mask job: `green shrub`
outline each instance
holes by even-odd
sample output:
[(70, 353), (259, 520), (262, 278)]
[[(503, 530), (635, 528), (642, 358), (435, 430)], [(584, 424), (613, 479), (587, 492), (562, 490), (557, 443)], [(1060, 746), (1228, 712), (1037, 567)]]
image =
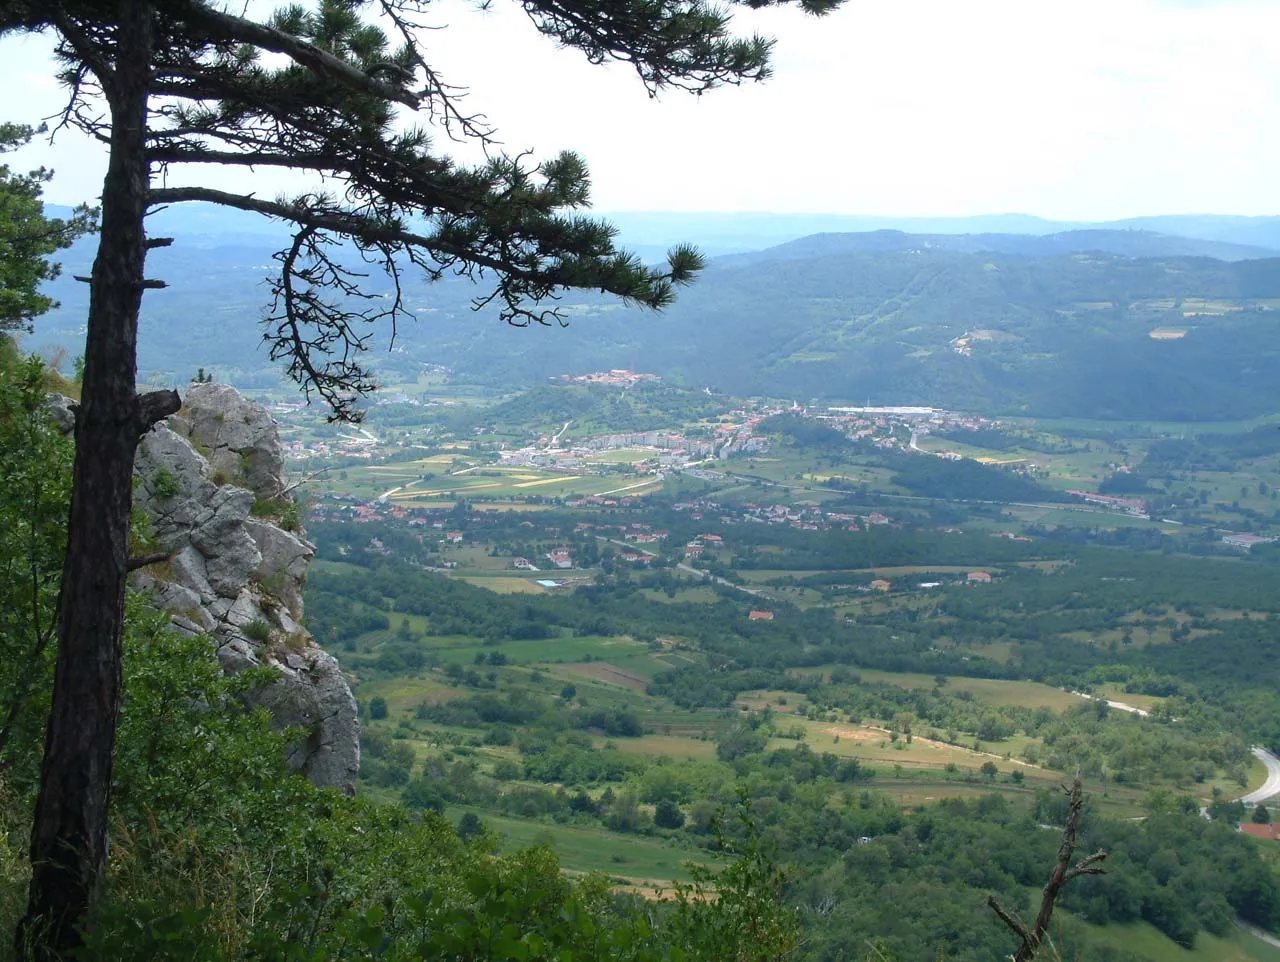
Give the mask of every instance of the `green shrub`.
[(271, 625), (260, 618), (249, 623), (242, 629), (245, 636), (252, 640), (262, 643), (269, 642), (271, 635)]
[(175, 496), (179, 493), (180, 487), (176, 477), (168, 468), (161, 466), (152, 477), (150, 486), (152, 494), (158, 499), (166, 500)]

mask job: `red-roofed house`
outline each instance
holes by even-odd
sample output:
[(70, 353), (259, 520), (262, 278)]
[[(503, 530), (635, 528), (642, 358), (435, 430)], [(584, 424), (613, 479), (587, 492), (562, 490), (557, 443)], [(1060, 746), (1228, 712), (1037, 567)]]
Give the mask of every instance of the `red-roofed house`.
[(1240, 831), (1255, 838), (1266, 840), (1275, 840), (1280, 839), (1280, 834), (1274, 824), (1266, 824), (1244, 823), (1239, 826)]
[(968, 572), (967, 579), (968, 582), (977, 583), (989, 583), (993, 580), (990, 572), (980, 571)]
[(774, 613), (770, 611), (752, 610), (749, 615), (749, 620), (754, 621), (772, 621), (774, 618)]

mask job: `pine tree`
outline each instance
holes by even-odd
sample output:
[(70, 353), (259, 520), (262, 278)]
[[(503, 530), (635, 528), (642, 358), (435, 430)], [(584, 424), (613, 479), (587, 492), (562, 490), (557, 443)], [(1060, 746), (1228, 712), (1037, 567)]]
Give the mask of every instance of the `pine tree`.
[[(33, 319), (56, 305), (50, 298), (39, 291), (40, 284), (58, 277), (60, 265), (47, 259), (49, 255), (66, 248), (78, 237), (92, 229), (94, 212), (80, 207), (70, 219), (46, 218), (41, 198), (44, 185), (52, 178), (52, 171), (41, 167), (24, 174), (15, 172), (6, 164), (0, 164), (0, 333), (29, 327)], [(23, 124), (0, 123), (0, 155), (27, 145), (36, 133), (44, 133)]]
[[(226, 12), (208, 0), (9, 0), (0, 11), (0, 32), (53, 32), (70, 95), (65, 120), (109, 145), (99, 249), (92, 270), (82, 398), (76, 420), (76, 461), (60, 613), (55, 685), (31, 850), (33, 870), (29, 911), (18, 935), (19, 955), (52, 960), (72, 947), (104, 865), (112, 756), (120, 694), (122, 620), (134, 451), (141, 436), (181, 404), (175, 391), (136, 393), (137, 317), (144, 291), (164, 284), (144, 274), (147, 252), (173, 239), (147, 236), (143, 215), (157, 205), (204, 201), (261, 214), (293, 225), (293, 240), (280, 253), (264, 340), (309, 395), (315, 391), (340, 418), (358, 415), (357, 399), (374, 385), (360, 358), (377, 321), (392, 327), (406, 317), (398, 280), (403, 269), (474, 277), (486, 285), (478, 303), (497, 305), (511, 324), (554, 323), (559, 315), (541, 304), (565, 288), (594, 288), (651, 308), (662, 308), (702, 265), (695, 250), (677, 246), (658, 270), (615, 248), (610, 226), (575, 213), (589, 204), (586, 164), (570, 152), (536, 165), (497, 153), (491, 130), (465, 111), (428, 62), (418, 27), (430, 0), (320, 0), (316, 8), (284, 7), (264, 22)], [(694, 92), (767, 76), (770, 40), (732, 36), (729, 13), (702, 0), (520, 0), (538, 31), (594, 62), (626, 61), (651, 92), (674, 87)], [(270, 200), (194, 185), (206, 165), (288, 168), (322, 175), (341, 189)], [(478, 167), (461, 166), (434, 149), (427, 130), (486, 143), (492, 159)], [(353, 246), (363, 262), (387, 273), (395, 293), (387, 300), (360, 288), (361, 273), (338, 257), (340, 241)], [(810, 14), (826, 13), (841, 0), (796, 0)], [(421, 125), (398, 131), (396, 111), (409, 111)], [(789, 0), (732, 0), (752, 8), (781, 5)]]

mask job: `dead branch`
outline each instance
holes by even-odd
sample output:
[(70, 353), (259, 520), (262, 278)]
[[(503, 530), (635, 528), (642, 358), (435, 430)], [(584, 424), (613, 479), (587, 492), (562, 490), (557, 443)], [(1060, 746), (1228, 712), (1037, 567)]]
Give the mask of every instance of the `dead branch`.
[(321, 476), (329, 471), (330, 467), (326, 466), (282, 488), (277, 497), (282, 497), (286, 496), (299, 487)]
[(126, 570), (131, 572), (147, 566), (169, 560), (172, 556), (172, 553), (162, 552), (132, 557), (128, 560)]
[(1070, 788), (1066, 790), (1069, 800), (1069, 813), (1063, 831), (1056, 864), (1044, 889), (1041, 903), (1034, 925), (1029, 931), (1016, 915), (1003, 908), (993, 894), (989, 896), (988, 904), (1001, 920), (1022, 940), (1013, 958), (1015, 962), (1030, 962), (1045, 941), (1054, 906), (1063, 886), (1072, 879), (1081, 875), (1104, 874), (1104, 869), (1097, 864), (1107, 857), (1106, 851), (1100, 850), (1072, 865), (1080, 813), (1083, 806), (1084, 794), (1078, 773)]

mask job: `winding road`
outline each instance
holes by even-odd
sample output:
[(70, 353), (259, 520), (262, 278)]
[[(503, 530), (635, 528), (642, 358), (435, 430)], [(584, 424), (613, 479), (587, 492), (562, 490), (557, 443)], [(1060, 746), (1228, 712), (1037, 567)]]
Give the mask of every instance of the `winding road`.
[(1280, 794), (1280, 759), (1262, 747), (1254, 747), (1251, 751), (1267, 768), (1267, 779), (1258, 789), (1239, 798), (1239, 800), (1247, 805), (1255, 805)]
[[(1134, 714), (1140, 717), (1149, 717), (1148, 711), (1123, 702), (1107, 699), (1102, 699), (1110, 708)], [(1084, 692), (1072, 691), (1069, 693), (1077, 695), (1088, 700), (1099, 700), (1094, 696)]]
[[(684, 562), (679, 562), (675, 567), (683, 572), (691, 574), (703, 580), (708, 580), (753, 596), (763, 595), (761, 591), (737, 584), (724, 578), (696, 568)], [(605, 541), (612, 544), (653, 557), (657, 556), (658, 552), (624, 541), (597, 535), (597, 540)]]

